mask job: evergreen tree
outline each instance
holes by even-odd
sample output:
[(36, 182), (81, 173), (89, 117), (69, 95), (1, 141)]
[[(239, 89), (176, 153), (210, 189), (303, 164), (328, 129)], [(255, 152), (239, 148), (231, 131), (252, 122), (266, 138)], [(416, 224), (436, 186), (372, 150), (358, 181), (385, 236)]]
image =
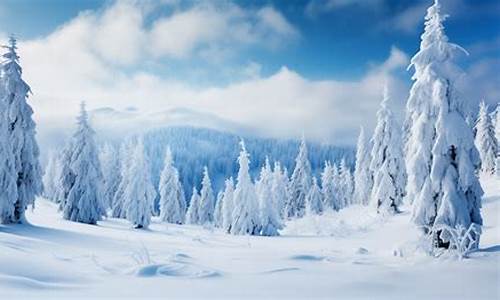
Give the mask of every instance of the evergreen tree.
[(392, 111), (388, 108), (389, 96), (387, 87), (384, 88), (384, 97), (377, 115), (377, 122), (372, 141), (373, 146), (371, 154), (372, 160), (369, 168), (373, 170), (374, 178), (374, 182), (371, 199), (379, 213), (384, 212), (394, 213), (399, 212), (399, 207), (402, 203), (406, 181), (403, 156), (400, 128), (396, 121)]
[(361, 126), (360, 132), (357, 143), (356, 159), (356, 163), (354, 175), (354, 187), (355, 189), (353, 202), (357, 204), (366, 205), (369, 203), (371, 191), (373, 186), (373, 174), (370, 168), (371, 158), (370, 145), (369, 140), (365, 138), (364, 128)]
[(261, 170), (260, 176), (257, 187), (257, 193), (259, 200), (259, 208), (261, 224), (261, 235), (266, 236), (275, 236), (279, 235), (278, 230), (282, 229), (283, 225), (282, 224), (272, 196), (272, 171), (270, 166), (269, 159), (266, 158), (265, 164)]
[(210, 178), (208, 173), (208, 169), (205, 165), (204, 172), (202, 182), (202, 188), (200, 192), (200, 202), (199, 217), (199, 221), (201, 225), (212, 223), (214, 220), (215, 198), (214, 197)]
[(105, 214), (102, 199), (102, 172), (98, 157), (97, 148), (94, 139), (95, 133), (89, 124), (88, 117), (84, 102), (82, 102), (81, 107), (80, 114), (77, 119), (78, 123), (77, 131), (74, 133), (71, 151), (69, 167), (74, 177), (74, 182), (67, 194), (63, 208), (63, 218), (72, 221), (90, 224), (96, 224)]
[(214, 213), (214, 223), (215, 227), (220, 228), (222, 227), (223, 223), (223, 206), (224, 190), (223, 192), (222, 190), (218, 192), (217, 197)]
[(225, 181), (225, 188), (222, 200), (222, 210), (223, 220), (222, 227), (226, 233), (230, 233), (233, 220), (234, 202), (234, 182), (232, 177)]
[(321, 174), (321, 192), (323, 200), (323, 207), (325, 210), (330, 207), (332, 210), (336, 201), (337, 194), (335, 194), (335, 189), (333, 179), (333, 169), (329, 161), (325, 161), (325, 165)]
[(485, 174), (494, 174), (495, 170), (496, 158), (498, 150), (498, 146), (497, 141), (495, 135), (495, 129), (488, 113), (488, 107), (483, 100), (480, 105), (479, 115), (476, 124), (476, 133), (475, 144), (479, 152), (481, 160), (481, 171)]
[(342, 186), (342, 178), (338, 168), (336, 164), (333, 164), (331, 168), (332, 168), (331, 180), (333, 189), (333, 195), (335, 195), (333, 199), (332, 207), (335, 211), (339, 211), (340, 209), (344, 208), (343, 203), (343, 199), (345, 198), (344, 194), (343, 196), (344, 190)]
[(351, 171), (347, 165), (344, 157), (341, 161), (340, 169), (339, 169), (341, 196), (340, 203), (341, 201), (341, 207), (344, 208), (352, 204), (353, 194), (354, 192), (353, 179)]
[(117, 218), (126, 218), (126, 211), (124, 208), (124, 196), (125, 190), (128, 185), (128, 181), (127, 180), (131, 177), (129, 173), (130, 171), (130, 163), (132, 159), (132, 154), (134, 147), (132, 139), (126, 139), (121, 145), (119, 151), (119, 172), (117, 180), (119, 183), (116, 191), (113, 196), (112, 205), (112, 217)]
[(166, 222), (180, 224), (184, 223), (184, 220), (186, 212), (186, 202), (182, 186), (179, 179), (179, 175), (177, 170), (173, 165), (173, 157), (170, 148), (167, 148), (165, 156), (165, 161), (163, 170), (161, 174), (159, 185), (160, 203), (160, 220)]
[(194, 185), (192, 193), (192, 196), (190, 200), (189, 207), (186, 214), (186, 223), (194, 225), (199, 224), (199, 215), (200, 201), (200, 197), (198, 191)]
[(44, 188), (43, 192), (43, 196), (48, 199), (52, 201), (56, 202), (57, 184), (57, 180), (59, 177), (58, 172), (59, 174), (60, 166), (59, 161), (56, 154), (54, 152), (50, 152), (49, 155), (46, 167), (45, 168), (43, 178), (43, 184)]
[(289, 181), (286, 168), (282, 169), (280, 162), (275, 162), (274, 169), (272, 174), (271, 191), (272, 198), (280, 219), (283, 219), (285, 215), (285, 208), (289, 198), (290, 198), (289, 187)]
[[(39, 149), (35, 137), (35, 123), (32, 118), (33, 110), (27, 101), (28, 95), (31, 91), (29, 86), (22, 78), (22, 69), (19, 64), (19, 57), (17, 53), (17, 42), (14, 37), (10, 37), (9, 41), (9, 45), (3, 46), (7, 51), (3, 55), (1, 84), (3, 89), (2, 95), (3, 97), (2, 102), (6, 105), (7, 112), (5, 118), (8, 128), (7, 139), (14, 157), (14, 169), (17, 174), (15, 181), (17, 185), (17, 195), (14, 205), (14, 212), (10, 219), (1, 220), (5, 223), (18, 223), (24, 221), (25, 211), (29, 205), (34, 205), (35, 197), (41, 195), (43, 188), (41, 167), (39, 161)], [(8, 189), (4, 193), (14, 192), (9, 182), (6, 187)], [(7, 195), (6, 203), (10, 202), (11, 195)], [(10, 164), (11, 157), (7, 158)]]
[(303, 138), (300, 146), (299, 153), (295, 161), (296, 162), (294, 171), (291, 178), (290, 185), (290, 190), (291, 196), (287, 204), (286, 209), (287, 213), (287, 217), (302, 217), (305, 213), (305, 199), (308, 192), (311, 186), (311, 167), (308, 159), (306, 143), (304, 138)]
[(129, 222), (131, 222), (136, 229), (145, 228), (149, 226), (153, 212), (154, 200), (156, 196), (156, 192), (151, 181), (150, 168), (148, 158), (145, 153), (142, 139), (139, 138), (132, 153), (130, 164), (130, 170), (125, 174), (129, 177), (126, 179), (127, 185), (125, 188), (123, 196), (124, 209), (126, 212), (126, 217)]
[(306, 213), (310, 215), (315, 214), (315, 215), (320, 214), (323, 212), (323, 199), (321, 191), (317, 183), (316, 177), (313, 177), (313, 183), (311, 188), (307, 196), (306, 209)]
[(106, 143), (102, 148), (99, 154), (99, 158), (101, 165), (103, 176), (104, 183), (103, 194), (103, 200), (105, 208), (109, 209), (113, 209), (113, 199), (116, 192), (120, 183), (121, 178), (120, 173), (120, 165), (118, 157), (117, 152), (114, 147), (110, 143)]
[(59, 211), (63, 210), (69, 193), (75, 182), (75, 174), (70, 166), (72, 157), (73, 149), (73, 141), (74, 140), (70, 139), (65, 146), (60, 156), (60, 168), (56, 182), (56, 186), (55, 195), (56, 203), (59, 203)]
[[(426, 231), (435, 226), (446, 225), (452, 227), (460, 225), (468, 228), (472, 223), (482, 225), (482, 219), (480, 213), (481, 199), (483, 192), (475, 172), (480, 163), (479, 155), (475, 146), (472, 130), (465, 120), (464, 101), (460, 99), (454, 83), (461, 73), (452, 61), (456, 54), (463, 50), (459, 46), (449, 43), (442, 23), (446, 17), (440, 14), (440, 3), (436, 1), (427, 11), (425, 26), (419, 51), (411, 60), (411, 66), (415, 68), (414, 81), (407, 104), (407, 118), (411, 126), (407, 149), (408, 189), (408, 198), (413, 201), (413, 221)], [(447, 236), (436, 237), (439, 246), (446, 246)]]
[(255, 235), (259, 234), (260, 226), (258, 207), (258, 198), (255, 191), (255, 187), (250, 177), (249, 170), (249, 155), (246, 150), (244, 142), (240, 141), (241, 151), (238, 160), (239, 168), (236, 188), (234, 194), (234, 208), (232, 220), (231, 230), (231, 234), (242, 235), (246, 234)]

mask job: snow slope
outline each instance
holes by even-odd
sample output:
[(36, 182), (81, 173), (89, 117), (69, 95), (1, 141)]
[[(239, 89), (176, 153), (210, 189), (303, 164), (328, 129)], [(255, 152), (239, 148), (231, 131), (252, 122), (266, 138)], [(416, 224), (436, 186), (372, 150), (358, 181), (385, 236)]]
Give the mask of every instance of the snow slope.
[(488, 178), (482, 181), (486, 194), (483, 202), (484, 230), (479, 251), (462, 261), (451, 258), (430, 258), (415, 248), (417, 244), (417, 233), (409, 221), (409, 213), (386, 218), (376, 216), (367, 207), (351, 207), (338, 213), (328, 212), (324, 216), (308, 217), (288, 223), (280, 237), (255, 237), (226, 235), (216, 230), (194, 226), (167, 225), (154, 222), (149, 230), (135, 230), (124, 220), (110, 219), (100, 222), (95, 226), (63, 221), (55, 205), (42, 199), (38, 199), (36, 209), (27, 216), (32, 225), (0, 226), (0, 299), (109, 298), (113, 297), (152, 298), (243, 298), (274, 299), (278, 298), (395, 299), (500, 299), (500, 180)]

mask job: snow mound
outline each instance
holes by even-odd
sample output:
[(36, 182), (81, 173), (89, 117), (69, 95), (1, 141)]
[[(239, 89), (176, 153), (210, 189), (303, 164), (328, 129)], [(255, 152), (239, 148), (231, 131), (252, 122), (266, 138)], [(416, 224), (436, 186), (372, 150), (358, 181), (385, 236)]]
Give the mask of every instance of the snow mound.
[(160, 264), (155, 264), (143, 266), (136, 271), (136, 275), (139, 277), (151, 277), (158, 276), (179, 277), (183, 277), (195, 279), (196, 278), (200, 278), (217, 277), (222, 276), (220, 272), (203, 267), (191, 264), (178, 262), (170, 262), (172, 263)]

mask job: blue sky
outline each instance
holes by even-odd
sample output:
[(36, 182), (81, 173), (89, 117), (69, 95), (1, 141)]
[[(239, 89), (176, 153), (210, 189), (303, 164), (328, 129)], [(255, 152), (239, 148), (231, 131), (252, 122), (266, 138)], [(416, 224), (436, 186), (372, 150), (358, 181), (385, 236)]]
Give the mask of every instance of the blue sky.
[[(42, 126), (76, 112), (78, 101), (85, 99), (91, 108), (110, 107), (118, 113), (132, 105), (143, 115), (184, 108), (193, 112), (191, 116), (182, 116), (183, 123), (199, 113), (229, 120), (262, 135), (294, 137), (306, 131), (313, 139), (342, 143), (353, 143), (359, 125), (372, 126), (382, 84), (390, 76), (394, 98), (394, 109), (402, 111), (411, 75), (405, 68), (409, 59), (418, 49), (425, 11), (432, 1), (360, 0), (248, 1), (123, 1), (5, 0), (0, 3), (0, 31), (4, 37), (11, 32), (19, 37), (25, 75), (35, 92), (34, 100)], [(500, 2), (493, 0), (442, 0), (443, 11), (451, 15), (445, 26), (449, 39), (470, 51), (470, 56), (456, 59), (469, 75), (464, 85), (464, 95), (474, 101), (483, 97), (492, 105), (500, 100), (498, 71), (500, 61)], [(263, 110), (282, 111), (283, 119), (272, 120), (276, 116)], [(54, 103), (63, 103), (70, 108), (53, 111)], [(348, 111), (358, 116), (350, 119), (343, 117)], [(262, 129), (262, 121), (275, 127)], [(169, 121), (178, 117), (166, 114)]]

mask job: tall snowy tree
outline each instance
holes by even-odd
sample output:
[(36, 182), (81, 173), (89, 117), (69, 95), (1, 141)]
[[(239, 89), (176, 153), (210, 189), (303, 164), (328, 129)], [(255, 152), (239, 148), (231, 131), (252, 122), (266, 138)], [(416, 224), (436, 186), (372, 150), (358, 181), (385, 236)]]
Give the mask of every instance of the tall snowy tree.
[[(35, 137), (36, 131), (35, 129), (36, 125), (32, 118), (33, 110), (27, 101), (28, 95), (31, 91), (29, 86), (22, 78), (22, 69), (19, 63), (19, 57), (17, 53), (17, 43), (15, 37), (10, 37), (9, 41), (9, 45), (3, 46), (7, 51), (3, 55), (1, 84), (3, 101), (8, 112), (4, 120), (8, 126), (8, 135), (7, 139), (14, 157), (14, 168), (16, 173), (17, 195), (14, 205), (14, 212), (10, 220), (3, 220), (4, 223), (18, 223), (24, 221), (25, 211), (29, 205), (34, 205), (35, 197), (41, 195), (43, 188), (41, 167), (39, 161), (39, 149)], [(8, 192), (14, 192), (9, 186)]]
[(323, 199), (321, 191), (317, 183), (316, 177), (313, 177), (313, 183), (311, 189), (310, 189), (306, 198), (306, 213), (310, 215), (314, 215), (321, 214), (323, 211)]
[(335, 189), (333, 179), (333, 169), (329, 161), (325, 161), (325, 165), (321, 174), (321, 190), (323, 201), (323, 207), (325, 210), (329, 208), (333, 209), (337, 200), (338, 194), (335, 193)]
[(310, 163), (308, 159), (306, 143), (303, 137), (300, 146), (299, 153), (295, 161), (296, 162), (294, 171), (293, 172), (290, 183), (290, 193), (291, 193), (289, 201), (286, 206), (287, 217), (302, 217), (305, 213), (305, 199), (308, 192), (311, 186), (311, 168)]
[(56, 182), (55, 199), (59, 206), (59, 211), (62, 211), (64, 207), (70, 190), (74, 184), (75, 180), (75, 175), (73, 171), (70, 166), (72, 157), (73, 149), (73, 141), (71, 138), (66, 144), (61, 153), (59, 158), (60, 162), (60, 168)]
[(333, 198), (332, 207), (335, 211), (339, 211), (340, 209), (344, 208), (343, 201), (344, 197), (345, 198), (343, 194), (345, 190), (342, 186), (342, 178), (339, 169), (335, 163), (331, 167), (331, 181), (333, 189), (333, 195), (335, 195)]
[(356, 164), (354, 174), (354, 187), (355, 191), (354, 193), (353, 202), (357, 204), (366, 205), (369, 203), (371, 191), (373, 186), (373, 174), (370, 168), (371, 158), (371, 149), (369, 141), (365, 136), (364, 128), (360, 127), (360, 132), (357, 143), (356, 160)]
[(149, 226), (153, 212), (154, 200), (156, 196), (156, 191), (151, 181), (150, 168), (148, 158), (144, 150), (142, 139), (139, 138), (132, 153), (130, 164), (130, 170), (126, 174), (128, 177), (126, 181), (128, 183), (125, 188), (123, 196), (124, 200), (124, 208), (126, 212), (126, 217), (129, 222), (131, 222), (136, 229), (145, 228)]
[(374, 183), (371, 196), (371, 200), (379, 213), (383, 213), (387, 212), (394, 213), (399, 212), (399, 207), (402, 203), (406, 182), (400, 127), (397, 123), (393, 114), (387, 105), (390, 99), (387, 86), (384, 89), (384, 97), (377, 115), (377, 123), (372, 140), (373, 147), (371, 153), (372, 158), (370, 168), (373, 172), (374, 176)]
[(341, 161), (340, 170), (339, 168), (340, 176), (340, 180), (341, 198), (340, 203), (341, 201), (341, 207), (346, 207), (352, 204), (354, 189), (353, 179), (351, 171), (346, 162), (344, 157)]
[(289, 181), (286, 168), (282, 169), (280, 162), (275, 162), (273, 171), (272, 175), (272, 179), (271, 188), (273, 201), (277, 211), (281, 219), (283, 219), (285, 214), (285, 208), (289, 198), (290, 198), (289, 189)]
[(90, 224), (96, 224), (105, 214), (102, 198), (102, 172), (98, 157), (97, 147), (94, 140), (95, 133), (89, 123), (88, 117), (84, 102), (82, 102), (81, 107), (80, 114), (77, 119), (77, 129), (73, 136), (69, 167), (74, 177), (73, 184), (69, 190), (63, 206), (63, 217), (68, 220)]
[(106, 209), (111, 209), (113, 206), (113, 199), (115, 195), (121, 180), (119, 159), (116, 150), (111, 144), (107, 143), (101, 149), (99, 154), (99, 158), (101, 165), (103, 176), (104, 183), (103, 192), (103, 199), (104, 205)]
[(160, 219), (165, 222), (180, 224), (184, 223), (184, 220), (187, 206), (182, 186), (179, 177), (178, 171), (173, 164), (173, 157), (170, 148), (167, 148), (165, 156), (165, 163), (160, 178), (159, 186), (160, 202)]
[(480, 108), (478, 118), (475, 126), (476, 130), (475, 144), (479, 152), (481, 160), (481, 169), (482, 173), (487, 174), (494, 174), (495, 170), (496, 158), (498, 151), (498, 144), (495, 135), (495, 129), (488, 113), (488, 107), (483, 100), (480, 104)]
[(215, 227), (220, 228), (222, 227), (223, 223), (223, 205), (224, 191), (222, 190), (218, 192), (216, 199), (216, 203), (214, 213), (214, 223)]
[(189, 207), (186, 213), (186, 223), (194, 225), (199, 224), (199, 216), (200, 200), (200, 196), (195, 186), (193, 188), (192, 195), (190, 200)]
[(259, 209), (261, 224), (261, 235), (266, 236), (275, 236), (279, 235), (278, 230), (282, 229), (283, 225), (282, 226), (281, 220), (274, 201), (272, 195), (272, 172), (269, 161), (266, 157), (265, 165), (262, 167), (257, 187), (257, 195), (259, 199)]
[(48, 199), (52, 201), (56, 202), (57, 184), (57, 180), (59, 177), (60, 164), (56, 153), (51, 151), (49, 154), (47, 164), (44, 171), (43, 180), (43, 184), (44, 188), (43, 192), (43, 196)]
[[(407, 116), (410, 126), (410, 134), (407, 148), (408, 196), (413, 202), (413, 221), (426, 231), (435, 226), (446, 225), (452, 227), (460, 225), (468, 228), (472, 223), (482, 225), (480, 210), (483, 191), (475, 172), (480, 163), (479, 155), (475, 146), (472, 130), (465, 120), (465, 103), (459, 96), (454, 83), (461, 72), (453, 63), (453, 58), (464, 49), (456, 45), (449, 43), (442, 24), (446, 17), (440, 13), (440, 3), (436, 1), (427, 11), (424, 33), (421, 38), (420, 50), (411, 60), (410, 67), (414, 67), (413, 83), (407, 105)], [(447, 237), (435, 236), (439, 246), (446, 246)]]
[(232, 234), (241, 235), (247, 234), (252, 235), (258, 235), (260, 230), (260, 224), (258, 206), (258, 198), (249, 173), (249, 155), (245, 147), (244, 141), (240, 141), (241, 151), (238, 160), (239, 168), (236, 188), (234, 194), (234, 208), (232, 220), (231, 231)]
[(130, 163), (132, 159), (132, 153), (134, 150), (134, 145), (132, 139), (127, 139), (120, 145), (119, 154), (119, 174), (117, 174), (119, 183), (115, 192), (113, 196), (112, 203), (112, 217), (117, 218), (126, 218), (126, 211), (124, 208), (124, 194), (125, 190), (128, 185), (128, 181), (130, 177)]
[(223, 196), (222, 201), (222, 215), (223, 220), (222, 227), (226, 233), (230, 233), (233, 220), (234, 202), (234, 182), (232, 177), (225, 181), (225, 187)]
[(214, 219), (215, 199), (213, 193), (211, 181), (208, 173), (208, 169), (205, 165), (203, 175), (202, 184), (202, 188), (200, 192), (200, 200), (199, 217), (199, 221), (201, 225), (212, 223)]

